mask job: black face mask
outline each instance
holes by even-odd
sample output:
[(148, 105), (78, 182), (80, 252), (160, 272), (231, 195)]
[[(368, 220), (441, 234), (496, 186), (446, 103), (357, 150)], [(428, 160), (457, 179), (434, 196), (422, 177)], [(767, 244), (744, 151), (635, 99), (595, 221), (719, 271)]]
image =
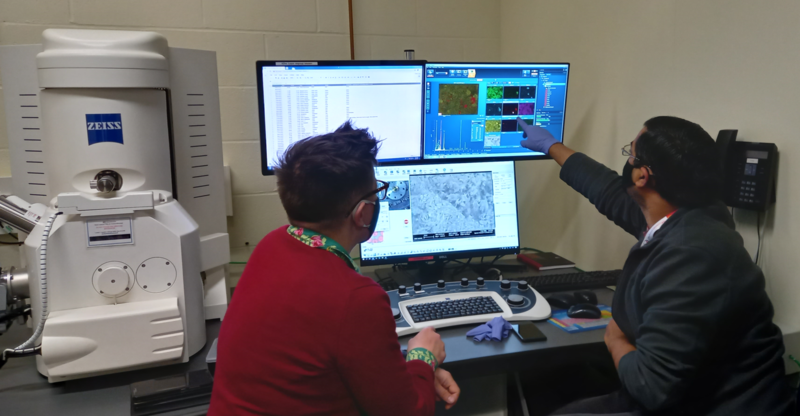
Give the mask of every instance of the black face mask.
[(622, 176), (622, 181), (621, 183), (623, 190), (627, 191), (631, 187), (635, 185), (632, 179), (631, 179), (634, 166), (626, 161), (623, 169)]
[(374, 211), (369, 228), (369, 238), (371, 238), (374, 233), (377, 226), (380, 212), (380, 201), (375, 201), (374, 206)]

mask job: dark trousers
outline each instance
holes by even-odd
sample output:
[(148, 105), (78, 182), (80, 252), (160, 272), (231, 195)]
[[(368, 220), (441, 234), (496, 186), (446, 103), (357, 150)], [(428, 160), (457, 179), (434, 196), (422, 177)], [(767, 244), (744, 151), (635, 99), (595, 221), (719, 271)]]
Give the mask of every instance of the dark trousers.
[(522, 386), (531, 416), (599, 414), (614, 415), (638, 416), (635, 402), (620, 391), (621, 387), (616, 369), (610, 356), (606, 350), (599, 350), (578, 351), (568, 356), (560, 354), (538, 362), (533, 368), (519, 373)]
[(572, 416), (595, 415), (618, 416), (641, 416), (643, 415), (635, 402), (622, 391), (617, 391), (606, 395), (579, 400), (565, 406), (550, 414), (553, 415), (567, 415)]

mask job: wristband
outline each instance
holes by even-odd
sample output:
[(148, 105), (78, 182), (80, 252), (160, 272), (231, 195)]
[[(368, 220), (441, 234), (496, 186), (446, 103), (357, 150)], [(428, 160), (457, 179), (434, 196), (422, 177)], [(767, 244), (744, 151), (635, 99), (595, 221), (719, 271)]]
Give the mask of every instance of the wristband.
[(407, 352), (406, 361), (420, 360), (426, 363), (431, 366), (434, 371), (438, 368), (439, 364), (434, 354), (430, 351), (424, 348), (415, 348)]

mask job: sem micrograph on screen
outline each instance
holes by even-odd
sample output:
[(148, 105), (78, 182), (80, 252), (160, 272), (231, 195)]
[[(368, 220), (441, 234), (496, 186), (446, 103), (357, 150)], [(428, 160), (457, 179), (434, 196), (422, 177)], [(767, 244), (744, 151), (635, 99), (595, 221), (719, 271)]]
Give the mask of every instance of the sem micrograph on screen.
[(478, 115), (478, 84), (444, 84), (439, 87), (439, 113), (442, 115)]
[(419, 235), (482, 230), (495, 230), (494, 197), (492, 175), (490, 171), (469, 173), (436, 174), (430, 175), (413, 175), (409, 177), (412, 221), (412, 234)]

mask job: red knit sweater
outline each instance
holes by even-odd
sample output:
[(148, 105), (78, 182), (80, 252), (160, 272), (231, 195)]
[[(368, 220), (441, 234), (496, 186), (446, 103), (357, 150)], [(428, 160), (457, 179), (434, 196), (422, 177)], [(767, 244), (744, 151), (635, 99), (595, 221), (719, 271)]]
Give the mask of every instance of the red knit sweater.
[(420, 360), (405, 362), (400, 350), (387, 294), (374, 282), (350, 269), (342, 259), (325, 250), (305, 245), (288, 234), (284, 226), (266, 235), (253, 252), (236, 289), (220, 330), (215, 378), (209, 415), (358, 415), (360, 410), (371, 416), (390, 415), (433, 415), (435, 398), (432, 368)]

